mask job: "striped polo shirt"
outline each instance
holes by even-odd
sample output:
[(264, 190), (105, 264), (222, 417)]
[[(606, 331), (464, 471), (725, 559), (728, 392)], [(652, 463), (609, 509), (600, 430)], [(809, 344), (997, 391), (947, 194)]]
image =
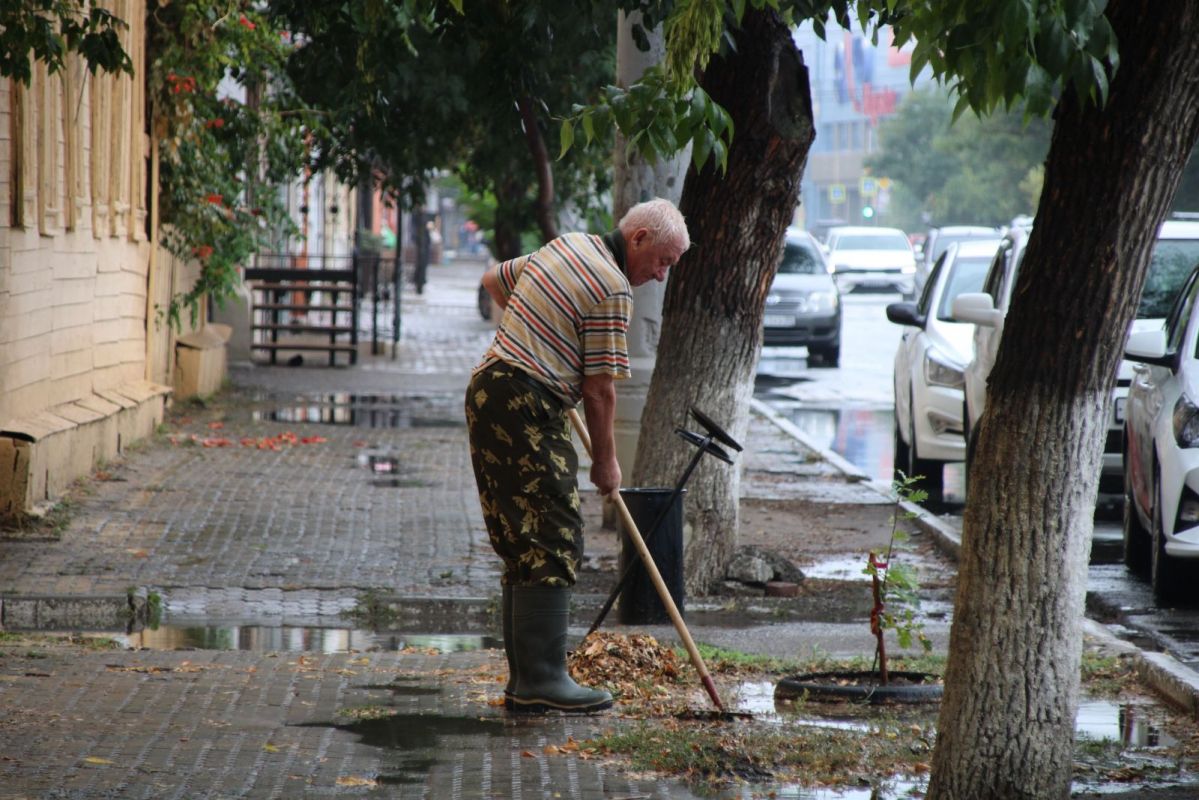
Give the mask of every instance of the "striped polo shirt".
[(534, 253), (501, 263), (498, 269), (499, 283), (508, 303), (495, 337), (476, 372), (499, 361), (516, 366), (544, 384), (573, 407), (582, 398), (582, 376), (607, 373), (620, 380), (631, 376), (626, 336), (632, 311), (631, 287), (601, 236), (571, 232), (553, 240)]

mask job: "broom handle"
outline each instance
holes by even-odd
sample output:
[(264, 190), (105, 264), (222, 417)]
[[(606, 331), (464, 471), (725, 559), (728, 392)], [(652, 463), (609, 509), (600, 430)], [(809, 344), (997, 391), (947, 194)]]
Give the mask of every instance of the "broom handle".
[[(719, 711), (724, 712), (725, 708), (720, 698), (714, 683), (679, 611), (650, 553), (640, 532), (619, 491), (614, 491), (610, 496), (617, 508), (627, 533), (637, 549), (648, 573), (667, 612), (670, 617), (709, 696)], [(589, 456), (591, 455), (591, 440), (588, 432), (576, 409), (570, 408), (567, 413)]]

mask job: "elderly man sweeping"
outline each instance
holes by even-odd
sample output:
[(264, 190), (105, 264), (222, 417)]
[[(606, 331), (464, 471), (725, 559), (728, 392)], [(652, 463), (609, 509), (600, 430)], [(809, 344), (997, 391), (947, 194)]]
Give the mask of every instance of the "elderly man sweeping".
[(582, 399), (593, 450), (590, 478), (604, 496), (620, 489), (621, 479), (613, 430), (616, 397), (614, 381), (630, 377), (626, 335), (632, 311), (631, 287), (662, 279), (691, 244), (683, 216), (668, 200), (654, 199), (632, 207), (614, 230), (602, 236), (579, 233), (564, 234), (533, 253), (498, 264), (485, 274), (482, 283), (504, 315), (492, 344), (473, 373), (465, 398), (472, 459), (484, 518), (492, 546), (503, 561), (502, 614), (509, 678), (505, 691), (505, 706), (516, 712), (593, 712), (610, 707), (613, 699), (607, 691), (580, 686), (567, 673), (566, 646), (570, 596), (583, 554), (583, 527), (577, 483), (577, 458), (567, 414)]

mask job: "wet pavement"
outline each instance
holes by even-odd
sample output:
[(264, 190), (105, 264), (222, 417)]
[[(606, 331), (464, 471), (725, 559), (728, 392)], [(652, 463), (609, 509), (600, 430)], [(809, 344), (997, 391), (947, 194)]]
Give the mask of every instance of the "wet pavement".
[[(404, 337), (397, 352), (366, 358), (358, 369), (233, 367), (235, 394), (214, 410), (195, 406), (175, 428), (102, 471), (73, 497), (70, 523), (61, 534), (0, 540), (0, 599), (6, 624), (108, 631), (119, 646), (109, 650), (94, 636), (0, 647), (0, 797), (89, 798), (326, 797), (330, 796), (656, 798), (780, 796), (845, 800), (895, 798), (922, 784), (894, 780), (884, 789), (753, 785), (706, 793), (675, 780), (627, 773), (619, 764), (561, 748), (622, 724), (620, 716), (511, 718), (498, 705), (503, 656), (495, 647), (498, 570), (483, 529), (458, 411), (467, 375), (493, 330), (473, 309), (479, 264), (434, 267), (425, 296), (405, 296)], [(698, 642), (791, 659), (815, 651), (835, 656), (870, 652), (863, 620), (788, 619), (786, 602), (763, 597), (730, 617), (724, 600), (688, 603), (688, 619)], [(746, 438), (744, 498), (872, 507), (887, 503), (876, 487), (853, 478), (758, 414)], [(87, 600), (109, 612), (131, 592), (158, 626), (88, 624)], [(1148, 743), (1153, 726), (1129, 727), (1127, 709), (1091, 708), (1082, 720), (1100, 734), (1129, 730)], [(348, 616), (371, 598), (386, 596), (394, 616), (382, 634)], [(779, 713), (765, 687), (744, 686), (735, 692), (741, 707), (767, 716)], [(945, 607), (928, 611), (928, 632), (941, 653), (946, 647), (950, 613)], [(600, 596), (578, 596), (572, 633), (580, 636)], [(589, 552), (613, 557), (615, 534), (589, 533)], [(666, 625), (633, 628), (672, 643), (676, 637)], [(831, 560), (829, 574), (852, 568)]]

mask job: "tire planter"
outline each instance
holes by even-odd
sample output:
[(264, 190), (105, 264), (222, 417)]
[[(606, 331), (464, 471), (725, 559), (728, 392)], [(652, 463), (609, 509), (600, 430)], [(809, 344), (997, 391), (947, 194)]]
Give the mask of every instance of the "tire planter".
[(890, 673), (891, 683), (885, 686), (879, 683), (879, 675), (876, 671), (804, 673), (781, 679), (775, 686), (775, 700), (802, 699), (813, 701), (857, 702), (874, 704), (897, 703), (921, 703), (938, 702), (942, 696), (943, 687), (939, 676), (926, 673), (894, 671)]

